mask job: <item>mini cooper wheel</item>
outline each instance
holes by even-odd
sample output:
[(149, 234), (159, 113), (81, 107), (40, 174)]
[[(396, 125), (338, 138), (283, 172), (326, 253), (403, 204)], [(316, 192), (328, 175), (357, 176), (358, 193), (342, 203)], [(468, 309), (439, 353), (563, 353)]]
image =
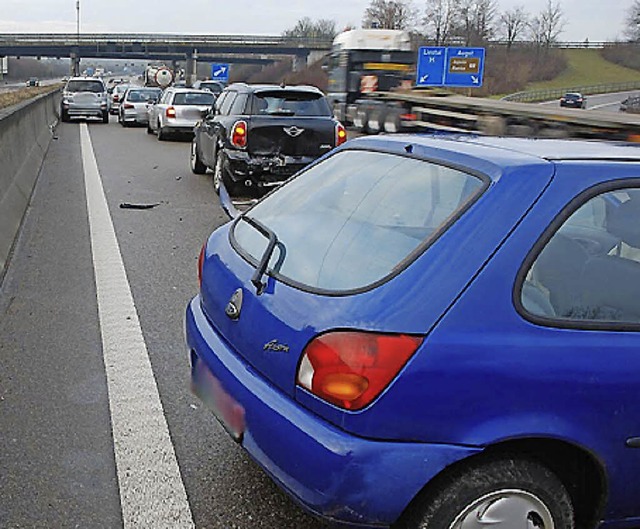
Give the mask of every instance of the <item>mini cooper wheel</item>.
[(242, 187), (242, 184), (234, 182), (226, 170), (225, 172), (223, 153), (219, 151), (216, 154), (216, 160), (214, 168), (213, 181), (214, 189), (217, 194), (220, 194), (220, 189), (223, 183), (230, 197), (234, 197), (238, 195)]
[(502, 458), (483, 461), (456, 469), (435, 488), (427, 487), (405, 514), (404, 527), (424, 529), (486, 529), (489, 525), (493, 529), (525, 528), (530, 529), (574, 529), (574, 511), (569, 495), (561, 481), (547, 468), (531, 460), (514, 458)]
[[(207, 168), (201, 161), (197, 151), (197, 145), (195, 139), (194, 139), (191, 144), (190, 164), (191, 170), (194, 174), (204, 174)], [(216, 190), (217, 194), (220, 190)], [(214, 188), (215, 186), (215, 179), (214, 181)]]

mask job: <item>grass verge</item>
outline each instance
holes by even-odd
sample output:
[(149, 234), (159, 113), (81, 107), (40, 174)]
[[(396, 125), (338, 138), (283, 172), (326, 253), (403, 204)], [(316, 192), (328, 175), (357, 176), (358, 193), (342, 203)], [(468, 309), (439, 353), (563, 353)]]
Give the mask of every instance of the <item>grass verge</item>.
[(27, 87), (4, 93), (0, 93), (0, 109), (12, 106), (26, 100), (31, 99), (39, 95), (52, 92), (57, 90), (61, 87), (58, 85), (46, 85), (48, 86), (34, 87)]
[(571, 49), (564, 51), (567, 59), (568, 67), (561, 75), (549, 81), (532, 83), (527, 86), (527, 90), (539, 90), (556, 89), (605, 84), (610, 84), (640, 81), (640, 71), (624, 67), (605, 60), (601, 55), (599, 50), (591, 49)]

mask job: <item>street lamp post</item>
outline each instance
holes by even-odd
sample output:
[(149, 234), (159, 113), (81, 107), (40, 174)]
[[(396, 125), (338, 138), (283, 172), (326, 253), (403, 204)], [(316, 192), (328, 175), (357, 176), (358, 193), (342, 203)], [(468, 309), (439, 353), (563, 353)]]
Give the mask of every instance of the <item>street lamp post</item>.
[(77, 15), (76, 19), (77, 25), (76, 23), (77, 46), (77, 52), (75, 60), (75, 64), (74, 68), (76, 76), (80, 74), (80, 0), (76, 0), (76, 11)]

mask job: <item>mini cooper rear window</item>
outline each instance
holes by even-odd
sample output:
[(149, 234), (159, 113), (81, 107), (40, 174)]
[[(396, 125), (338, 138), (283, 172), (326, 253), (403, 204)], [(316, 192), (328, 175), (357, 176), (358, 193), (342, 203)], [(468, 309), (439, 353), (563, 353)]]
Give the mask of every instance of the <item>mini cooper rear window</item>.
[[(258, 204), (247, 215), (277, 236), (278, 243), (269, 262), (270, 272), (283, 280), (311, 290), (342, 292), (365, 288), (399, 271), (407, 259), (426, 247), (427, 243), (483, 189), (484, 183), (480, 178), (452, 168), (425, 161), (389, 154), (355, 150), (338, 153), (306, 171)], [(237, 250), (256, 265), (264, 257), (268, 244), (267, 236), (241, 216), (234, 227), (232, 241)]]
[(293, 91), (285, 92), (280, 90), (276, 92), (260, 92), (254, 95), (251, 113), (254, 115), (262, 115), (310, 117), (328, 117), (332, 115), (331, 110), (325, 98), (320, 94), (297, 91)]

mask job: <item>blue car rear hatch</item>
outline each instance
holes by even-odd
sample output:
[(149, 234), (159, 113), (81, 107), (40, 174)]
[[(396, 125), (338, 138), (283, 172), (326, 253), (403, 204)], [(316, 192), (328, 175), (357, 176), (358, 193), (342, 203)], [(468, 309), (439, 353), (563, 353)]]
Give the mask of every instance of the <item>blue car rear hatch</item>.
[[(215, 231), (205, 249), (201, 295), (202, 309), (214, 329), (236, 354), (269, 382), (291, 397), (301, 394), (296, 382), (298, 368), (306, 346), (320, 335), (337, 329), (425, 336), (483, 266), (547, 186), (553, 175), (554, 164), (531, 156), (514, 153), (499, 154), (519, 160), (516, 174), (504, 174), (499, 165), (488, 162), (487, 149), (495, 156), (495, 147), (464, 146), (454, 159), (443, 157), (437, 145), (430, 147), (428, 142), (417, 143), (410, 154), (405, 148), (406, 140), (369, 140), (336, 150), (332, 156), (306, 170), (233, 222)], [(334, 422), (344, 425), (344, 410), (311, 399), (306, 403)], [(496, 204), (500, 204), (501, 215), (495, 215)]]

